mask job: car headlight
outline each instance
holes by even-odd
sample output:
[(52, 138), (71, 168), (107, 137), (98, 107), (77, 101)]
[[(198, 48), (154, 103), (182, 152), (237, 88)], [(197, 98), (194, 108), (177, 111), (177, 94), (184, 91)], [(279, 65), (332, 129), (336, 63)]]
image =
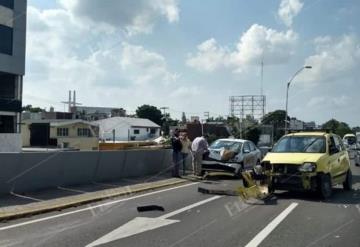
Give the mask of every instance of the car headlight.
[(297, 169), (301, 172), (314, 172), (316, 169), (316, 164), (314, 163), (307, 162), (305, 163)]

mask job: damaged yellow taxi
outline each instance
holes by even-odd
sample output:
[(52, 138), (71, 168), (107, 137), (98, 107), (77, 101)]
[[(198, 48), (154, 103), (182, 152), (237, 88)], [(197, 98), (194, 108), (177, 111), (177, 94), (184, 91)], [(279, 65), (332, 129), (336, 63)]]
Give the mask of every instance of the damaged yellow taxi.
[(318, 192), (321, 197), (326, 198), (331, 197), (333, 186), (341, 184), (345, 190), (351, 190), (352, 186), (352, 176), (349, 157), (345, 147), (341, 139), (338, 135), (324, 131), (313, 132), (301, 132), (293, 133), (283, 136), (269, 153), (264, 158), (261, 163), (262, 173), (266, 175), (269, 191), (280, 190), (290, 190), (313, 191)]

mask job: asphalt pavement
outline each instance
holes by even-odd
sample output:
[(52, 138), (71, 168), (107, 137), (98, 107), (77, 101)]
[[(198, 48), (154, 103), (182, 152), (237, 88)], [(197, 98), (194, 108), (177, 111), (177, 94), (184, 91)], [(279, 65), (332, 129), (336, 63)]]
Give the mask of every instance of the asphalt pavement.
[[(253, 200), (249, 203), (245, 203), (235, 196), (206, 195), (199, 193), (197, 189), (201, 183), (191, 183), (141, 194), (132, 195), (67, 209), (60, 212), (54, 212), (16, 220), (5, 223), (0, 223), (0, 246), (145, 246), (149, 247), (156, 246), (290, 246), (360, 246), (360, 167), (352, 166), (353, 176), (353, 190), (348, 192), (339, 187), (334, 189), (334, 193), (330, 200), (323, 201), (313, 194), (277, 192), (276, 197), (265, 204), (259, 201)], [(209, 181), (205, 186), (216, 186), (233, 188), (242, 183), (240, 179)], [(150, 211), (140, 212), (136, 209), (140, 206), (149, 206)]]

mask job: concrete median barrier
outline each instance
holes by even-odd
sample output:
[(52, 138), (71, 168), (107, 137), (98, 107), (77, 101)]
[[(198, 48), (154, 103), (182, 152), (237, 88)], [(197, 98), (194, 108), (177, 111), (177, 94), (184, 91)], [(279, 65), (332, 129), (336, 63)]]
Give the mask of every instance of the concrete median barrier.
[(17, 171), (15, 176), (10, 179), (9, 181), (13, 182), (13, 192), (22, 193), (56, 187), (60, 183), (61, 179), (59, 175), (60, 171), (59, 160), (59, 155), (62, 153), (51, 152), (53, 153), (19, 153), (20, 158)]
[(5, 194), (12, 190), (15, 181), (14, 179), (18, 172), (20, 164), (20, 159), (21, 159), (20, 155), (19, 155), (15, 153), (4, 153), (0, 155), (0, 194)]
[(99, 154), (99, 152), (62, 152), (61, 155), (61, 164), (58, 164), (62, 167), (61, 172), (61, 182), (60, 186), (76, 185), (89, 184), (94, 181), (94, 175), (96, 170)]
[(122, 177), (127, 153), (126, 151), (102, 151), (100, 152), (99, 152), (97, 168), (94, 175), (94, 181), (99, 182), (108, 182), (120, 179)]
[(167, 149), (161, 149), (157, 150), (123, 150), (117, 151), (59, 152), (10, 153), (0, 153), (0, 194), (7, 194), (11, 192), (22, 193), (52, 188), (59, 186), (66, 186), (88, 184), (95, 182), (118, 180), (122, 178), (140, 177), (165, 173), (171, 168), (171, 150)]

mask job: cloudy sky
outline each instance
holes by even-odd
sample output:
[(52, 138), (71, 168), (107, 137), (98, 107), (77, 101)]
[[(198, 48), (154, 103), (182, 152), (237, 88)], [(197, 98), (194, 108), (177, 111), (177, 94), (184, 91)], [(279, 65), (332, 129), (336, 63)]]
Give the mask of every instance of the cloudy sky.
[(151, 104), (159, 107), (168, 106), (172, 117), (180, 117), (182, 110), (189, 116), (198, 115), (202, 117), (205, 111), (210, 111), (210, 116), (229, 115), (229, 96), (259, 94), (261, 81), (261, 60), (264, 60), (264, 92), (267, 97), (267, 111), (285, 108), (286, 83), (296, 71), (304, 65), (312, 65), (313, 69), (304, 71), (294, 80), (290, 90), (289, 105), (289, 114), (305, 121), (314, 120), (320, 124), (331, 118), (336, 118), (353, 126), (360, 125), (360, 5), (357, 0), (330, 1), (326, 0), (256, 0), (250, 1), (228, 0), (37, 0), (28, 0), (27, 66), (24, 82), (24, 103), (48, 108), (53, 105), (57, 110), (63, 110), (65, 106), (59, 102), (67, 99), (68, 90), (77, 90), (78, 101), (85, 105), (122, 107), (132, 113), (140, 104)]

